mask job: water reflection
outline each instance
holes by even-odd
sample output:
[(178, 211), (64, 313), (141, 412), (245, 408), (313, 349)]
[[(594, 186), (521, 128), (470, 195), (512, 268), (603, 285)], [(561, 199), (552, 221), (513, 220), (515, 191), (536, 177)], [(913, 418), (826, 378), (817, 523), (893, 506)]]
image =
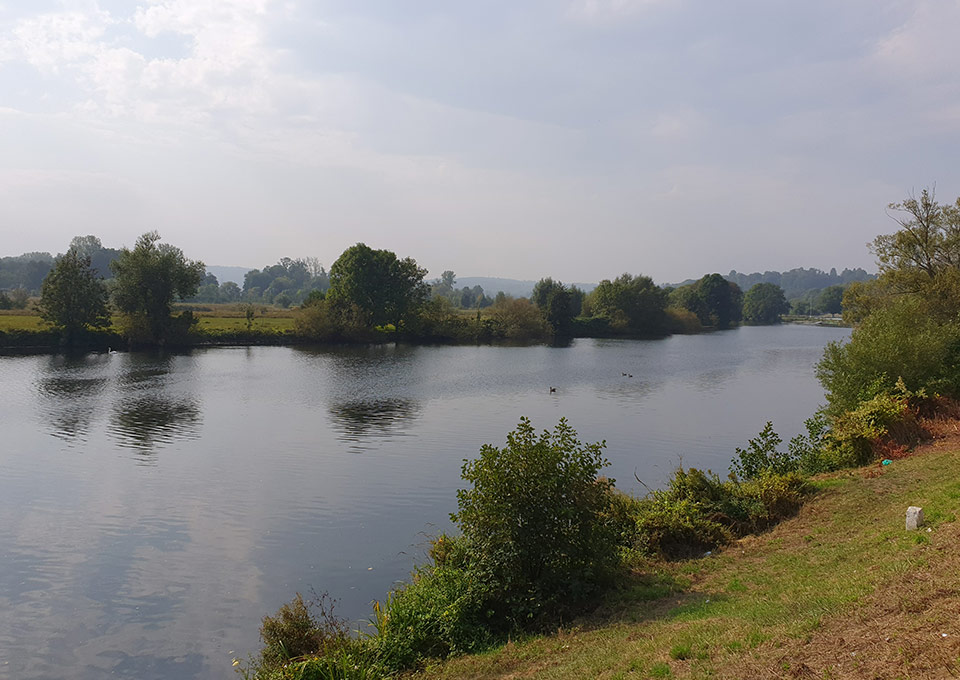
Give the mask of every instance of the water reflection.
[(125, 397), (115, 402), (109, 430), (119, 446), (137, 449), (143, 452), (149, 452), (161, 445), (167, 444), (177, 439), (194, 439), (200, 437), (201, 409), (194, 399), (187, 397), (171, 397), (161, 394), (152, 394), (135, 398)]
[(621, 381), (598, 384), (595, 389), (598, 397), (602, 399), (609, 399), (619, 402), (627, 402), (633, 404), (640, 403), (660, 388), (663, 383), (663, 380), (645, 380), (624, 377)]
[[(333, 404), (328, 408), (341, 441), (357, 444), (370, 437), (386, 437), (403, 436), (410, 425), (419, 415), (420, 409), (419, 403), (411, 399), (397, 398), (363, 400)], [(366, 448), (361, 446), (355, 446), (351, 448)]]
[(159, 353), (152, 355), (130, 355), (122, 371), (117, 378), (118, 391), (107, 431), (120, 447), (135, 449), (144, 454), (153, 452), (156, 448), (181, 439), (195, 439), (200, 436), (201, 408), (198, 399), (190, 392), (184, 393), (183, 385), (187, 378), (181, 376), (178, 383), (174, 383), (176, 355)]
[(50, 434), (69, 443), (75, 440), (84, 441), (89, 432), (103, 395), (109, 384), (106, 361), (100, 355), (78, 356), (57, 355), (47, 358), (42, 372), (35, 382), (39, 397), (42, 421), (50, 430)]

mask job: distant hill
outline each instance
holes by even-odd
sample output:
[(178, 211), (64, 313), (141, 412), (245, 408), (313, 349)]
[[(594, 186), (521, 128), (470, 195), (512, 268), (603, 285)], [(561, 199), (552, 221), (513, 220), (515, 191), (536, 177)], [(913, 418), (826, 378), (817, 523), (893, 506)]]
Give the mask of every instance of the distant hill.
[[(529, 280), (518, 280), (505, 278), (487, 277), (457, 277), (455, 287), (459, 289), (465, 287), (472, 288), (478, 285), (482, 288), (486, 296), (492, 297), (501, 291), (508, 295), (516, 297), (530, 297), (537, 281)], [(574, 285), (586, 292), (590, 292), (596, 287), (597, 283), (575, 283), (567, 285)]]
[[(724, 276), (727, 280), (734, 282), (745, 292), (758, 283), (773, 283), (783, 288), (785, 297), (789, 300), (798, 298), (809, 292), (835, 285), (843, 285), (858, 281), (873, 280), (877, 275), (871, 274), (860, 268), (844, 270), (838, 274), (835, 268), (827, 272), (814, 268), (796, 268), (785, 272), (770, 271), (745, 274), (733, 270)], [(665, 285), (671, 287), (678, 287), (695, 283), (692, 278), (680, 283)]]
[(217, 266), (211, 265), (206, 267), (207, 273), (215, 275), (220, 284), (230, 281), (234, 282), (242, 288), (244, 281), (244, 277), (246, 273), (252, 270), (253, 268), (236, 266)]

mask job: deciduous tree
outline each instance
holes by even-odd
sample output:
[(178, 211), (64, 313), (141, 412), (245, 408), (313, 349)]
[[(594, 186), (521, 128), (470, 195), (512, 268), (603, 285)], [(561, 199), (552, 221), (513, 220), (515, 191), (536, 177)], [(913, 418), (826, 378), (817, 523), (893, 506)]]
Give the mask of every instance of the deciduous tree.
[(41, 285), (40, 316), (60, 331), (68, 344), (74, 341), (78, 333), (88, 328), (102, 328), (110, 325), (110, 314), (107, 306), (108, 294), (105, 285), (92, 266), (90, 256), (81, 254), (76, 248), (71, 247), (65, 254), (58, 257), (52, 269)]
[(188, 260), (180, 249), (170, 244), (160, 243), (160, 235), (156, 232), (149, 232), (139, 237), (133, 249), (122, 249), (119, 256), (110, 264), (115, 278), (113, 298), (118, 309), (127, 319), (127, 331), (133, 338), (160, 343), (165, 342), (174, 330), (180, 330), (192, 320), (192, 316), (181, 315), (177, 320), (172, 315), (172, 306), (175, 301), (194, 296), (205, 275), (205, 266), (202, 262)]

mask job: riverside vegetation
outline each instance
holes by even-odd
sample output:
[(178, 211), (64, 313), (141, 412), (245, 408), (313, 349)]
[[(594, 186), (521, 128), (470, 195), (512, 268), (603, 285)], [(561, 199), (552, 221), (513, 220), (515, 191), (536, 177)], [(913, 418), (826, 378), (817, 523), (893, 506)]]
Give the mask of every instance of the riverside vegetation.
[[(728, 480), (708, 471), (678, 469), (666, 488), (637, 499), (617, 491), (612, 480), (602, 478), (604, 443), (582, 444), (565, 420), (539, 436), (524, 418), (502, 448), (484, 446), (476, 460), (465, 462), (462, 477), (470, 486), (458, 492), (457, 535), (436, 537), (427, 562), (416, 569), (411, 581), (375, 604), (370, 630), (353, 637), (326, 606), (315, 615), (299, 596), (262, 622), (262, 654), (239, 669), (250, 679), (375, 678), (421, 670), (429, 674), (486, 676), (502, 661), (521, 667), (526, 659), (567, 669), (551, 673), (560, 677), (670, 677), (675, 673), (735, 677), (749, 666), (761, 676), (814, 677), (794, 639), (814, 640), (826, 614), (841, 615), (882, 582), (894, 583), (903, 569), (930, 566), (925, 533), (909, 541), (884, 528), (855, 526), (841, 516), (833, 522), (850, 536), (835, 541), (817, 528), (790, 547), (809, 553), (815, 567), (781, 549), (783, 538), (771, 539), (746, 573), (735, 570), (736, 556), (724, 555), (710, 566), (701, 556), (794, 516), (813, 493), (831, 511), (859, 518), (879, 512), (877, 494), (884, 493), (905, 508), (905, 491), (935, 503), (929, 518), (934, 528), (954, 522), (958, 491), (955, 454), (932, 455), (929, 469), (908, 454), (947, 418), (960, 416), (960, 325), (960, 204), (941, 206), (928, 191), (890, 207), (903, 215), (898, 233), (878, 237), (873, 246), (882, 273), (875, 282), (850, 288), (843, 305), (858, 322), (849, 343), (829, 345), (816, 371), (826, 391), (826, 405), (807, 421), (807, 432), (783, 445), (770, 424), (735, 455)], [(650, 624), (638, 644), (622, 633), (615, 613), (600, 614), (597, 632), (567, 635), (604, 648), (598, 657), (585, 646), (572, 653), (562, 631), (555, 644), (530, 635), (550, 631), (602, 605), (622, 615), (625, 605)], [(838, 662), (825, 669), (874, 669), (872, 678), (925, 669), (923, 658), (941, 659), (931, 673), (958, 670), (954, 646), (926, 654), (908, 645), (878, 670), (874, 659)], [(436, 667), (436, 660), (500, 647), (500, 652)], [(876, 463), (864, 477), (823, 477), (825, 473)], [(698, 595), (688, 574), (700, 572), (717, 600)], [(916, 585), (897, 586), (896, 594), (909, 599), (927, 597)], [(878, 460), (894, 460), (892, 482), (867, 483), (888, 471)], [(763, 645), (775, 633), (787, 654)], [(906, 623), (892, 631), (907, 640)], [(521, 655), (512, 641), (519, 639), (528, 651)]]
[(179, 248), (161, 242), (157, 232), (143, 234), (132, 249), (107, 249), (94, 236), (76, 237), (67, 252), (51, 262), (39, 288), (40, 298), (33, 308), (44, 324), (37, 328), (36, 317), (23, 312), (31, 307), (27, 289), (15, 288), (10, 297), (0, 291), (0, 308), (18, 308), (0, 319), (0, 348), (24, 347), (189, 346), (209, 344), (274, 344), (330, 342), (374, 343), (399, 340), (438, 343), (516, 342), (521, 343), (561, 341), (575, 337), (619, 337), (644, 338), (728, 328), (742, 323), (776, 324), (790, 308), (779, 285), (760, 281), (744, 294), (738, 285), (715, 273), (676, 288), (656, 286), (648, 276), (627, 274), (601, 282), (590, 293), (547, 277), (537, 282), (529, 298), (515, 298), (501, 293), (489, 298), (479, 286), (457, 290), (455, 273), (447, 271), (433, 284), (424, 281), (426, 273), (412, 258), (399, 258), (391, 251), (373, 249), (360, 242), (344, 251), (327, 272), (317, 261), (283, 259), (276, 265), (248, 272), (242, 289), (231, 281), (220, 285), (201, 262), (187, 259)]

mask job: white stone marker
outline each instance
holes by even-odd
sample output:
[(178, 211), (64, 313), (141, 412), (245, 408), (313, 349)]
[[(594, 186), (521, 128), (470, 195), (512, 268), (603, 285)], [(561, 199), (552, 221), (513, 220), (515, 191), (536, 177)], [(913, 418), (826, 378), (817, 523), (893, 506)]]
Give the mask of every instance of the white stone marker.
[(923, 525), (923, 511), (921, 507), (911, 506), (907, 508), (906, 517), (906, 530), (916, 530)]

